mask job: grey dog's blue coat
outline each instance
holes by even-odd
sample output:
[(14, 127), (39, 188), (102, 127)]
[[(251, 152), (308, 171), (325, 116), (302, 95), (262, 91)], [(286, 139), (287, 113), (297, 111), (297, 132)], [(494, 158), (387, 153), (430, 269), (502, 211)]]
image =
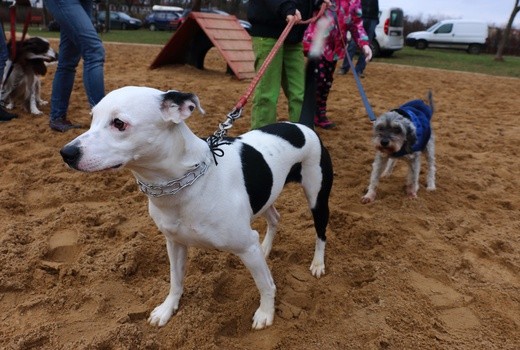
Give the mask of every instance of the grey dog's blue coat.
[[(412, 153), (424, 150), (431, 136), (431, 125), (430, 123), (433, 112), (432, 108), (423, 101), (418, 99), (417, 100), (413, 100), (402, 105), (394, 111), (400, 114), (412, 122), (416, 129), (416, 136), (417, 140), (411, 148), (403, 146), (400, 150), (391, 155), (394, 157), (400, 157)], [(411, 152), (407, 151), (411, 149)]]

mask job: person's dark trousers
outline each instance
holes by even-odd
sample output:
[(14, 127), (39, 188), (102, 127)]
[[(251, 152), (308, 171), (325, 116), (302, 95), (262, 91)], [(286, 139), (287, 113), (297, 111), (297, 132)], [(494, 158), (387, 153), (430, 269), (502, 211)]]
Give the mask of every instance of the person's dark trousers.
[[(363, 19), (363, 26), (368, 36), (370, 43), (374, 39), (375, 33), (375, 29), (379, 21), (375, 19)], [(366, 66), (366, 62), (364, 54), (360, 52), (360, 54), (355, 67), (357, 73), (362, 74)], [(347, 46), (346, 54), (353, 60), (357, 49), (357, 44), (352, 39)], [(346, 57), (343, 61), (341, 70), (344, 75), (350, 68), (349, 62)]]

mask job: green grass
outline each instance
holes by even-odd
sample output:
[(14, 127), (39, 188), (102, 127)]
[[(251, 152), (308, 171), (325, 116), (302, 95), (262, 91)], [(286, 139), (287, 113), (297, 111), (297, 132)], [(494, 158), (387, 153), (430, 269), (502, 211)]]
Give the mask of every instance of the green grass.
[(503, 62), (494, 61), (494, 55), (487, 54), (471, 55), (464, 51), (458, 50), (433, 49), (419, 50), (408, 47), (406, 47), (401, 50), (394, 53), (393, 57), (383, 58), (375, 58), (373, 62), (381, 62), (422, 67), (436, 68), (449, 70), (462, 71), (520, 78), (520, 57), (514, 56), (506, 56)]
[[(99, 33), (102, 40), (106, 42), (140, 43), (147, 44), (155, 44), (162, 45), (166, 44), (173, 34), (172, 31), (152, 31), (144, 29), (139, 30), (112, 30), (107, 33)], [(30, 27), (27, 33), (31, 36), (39, 36), (47, 38), (59, 38), (59, 32), (52, 32), (42, 28)], [(21, 31), (21, 27), (18, 29)]]
[[(471, 55), (464, 51), (435, 49), (418, 50), (410, 47), (406, 47), (401, 50), (394, 53), (393, 57), (383, 58), (375, 58), (373, 62), (382, 62), (387, 63), (461, 71), (480, 73), (499, 76), (506, 76), (520, 78), (520, 57), (514, 56), (507, 56), (503, 62), (494, 61), (494, 55), (487, 54)], [(112, 42), (139, 43), (165, 45), (174, 33), (167, 31), (157, 31), (153, 32), (145, 29), (139, 30), (111, 30), (110, 32), (99, 34), (104, 42)], [(30, 27), (28, 33), (32, 36), (36, 35), (49, 38), (59, 38), (59, 33), (33, 27)]]

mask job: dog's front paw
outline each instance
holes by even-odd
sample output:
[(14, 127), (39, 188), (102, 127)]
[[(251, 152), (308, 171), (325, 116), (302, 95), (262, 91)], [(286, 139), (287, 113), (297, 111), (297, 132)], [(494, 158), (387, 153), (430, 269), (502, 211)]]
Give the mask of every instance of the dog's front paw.
[(42, 106), (48, 105), (48, 101), (43, 100), (39, 100), (38, 103), (41, 107)]
[(42, 115), (43, 113), (43, 112), (37, 109), (31, 109), (31, 114), (36, 115)]
[(417, 198), (418, 186), (413, 184), (411, 185), (407, 185), (406, 190), (407, 194), (410, 199), (415, 199)]
[(376, 193), (374, 192), (368, 192), (366, 195), (361, 198), (361, 202), (362, 204), (366, 204), (374, 202), (376, 195)]
[(319, 278), (323, 275), (325, 274), (325, 265), (323, 261), (313, 261), (310, 267), (311, 274), (317, 278)]
[(434, 191), (436, 190), (436, 186), (435, 184), (431, 184), (427, 186), (426, 189), (428, 191)]
[(272, 325), (274, 318), (274, 309), (272, 310), (263, 310), (262, 307), (259, 307), (254, 314), (252, 328), (256, 330), (259, 330)]
[(168, 296), (163, 303), (155, 308), (150, 315), (148, 322), (152, 325), (161, 327), (165, 325), (169, 320), (173, 314), (177, 311), (178, 307), (178, 303), (179, 299), (172, 296)]

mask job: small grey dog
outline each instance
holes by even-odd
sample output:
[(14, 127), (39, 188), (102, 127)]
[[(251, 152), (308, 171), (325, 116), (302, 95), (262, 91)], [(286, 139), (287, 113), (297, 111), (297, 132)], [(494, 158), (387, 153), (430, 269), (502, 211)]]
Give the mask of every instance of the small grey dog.
[(434, 111), (432, 94), (429, 90), (428, 97), (429, 105), (420, 99), (407, 102), (398, 108), (383, 114), (374, 123), (374, 129), (373, 143), (377, 151), (373, 166), (367, 193), (362, 198), (362, 203), (366, 204), (374, 201), (376, 196), (376, 190), (380, 177), (389, 176), (392, 172), (397, 159), (403, 159), (407, 161), (409, 168), (406, 183), (406, 190), (409, 197), (416, 198), (419, 187), (419, 177), (422, 151), (426, 154), (428, 165), (427, 190), (432, 191), (436, 189), (435, 180), (436, 167), (435, 162), (435, 138), (430, 121)]

